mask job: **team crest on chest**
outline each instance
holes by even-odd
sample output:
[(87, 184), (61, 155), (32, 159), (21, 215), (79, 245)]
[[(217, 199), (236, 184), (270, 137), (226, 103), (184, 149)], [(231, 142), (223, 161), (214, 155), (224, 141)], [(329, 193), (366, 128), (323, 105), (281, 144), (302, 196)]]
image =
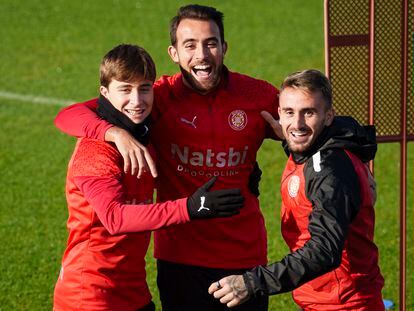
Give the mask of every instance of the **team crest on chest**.
[(242, 110), (234, 110), (229, 114), (228, 121), (231, 128), (237, 131), (243, 130), (246, 126), (248, 121), (247, 116), (247, 114)]
[(293, 175), (289, 180), (288, 185), (288, 190), (290, 197), (294, 198), (295, 197), (297, 196), (299, 190), (300, 184), (300, 179), (297, 175)]

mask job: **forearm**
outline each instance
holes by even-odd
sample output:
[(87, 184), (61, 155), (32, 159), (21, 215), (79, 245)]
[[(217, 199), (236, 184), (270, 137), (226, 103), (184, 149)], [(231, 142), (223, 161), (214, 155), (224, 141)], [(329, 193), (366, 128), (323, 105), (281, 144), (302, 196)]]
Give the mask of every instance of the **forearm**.
[(303, 284), (328, 272), (336, 268), (339, 264), (341, 260), (341, 256), (340, 252), (328, 253), (317, 249), (310, 251), (303, 248), (286, 256), (281, 261), (267, 266), (259, 266), (245, 273), (243, 277), (250, 295), (272, 295), (292, 291)]
[(93, 208), (102, 224), (111, 234), (115, 234), (133, 232), (139, 232), (158, 229), (170, 225), (183, 223), (189, 221), (189, 216), (187, 210), (187, 199), (182, 199), (153, 204), (125, 204), (125, 196), (122, 184), (115, 178), (90, 176), (92, 177), (83, 176), (79, 177), (75, 177), (75, 182), (84, 195), (85, 198)]
[(54, 121), (55, 126), (63, 132), (72, 136), (94, 138), (94, 139), (105, 140), (105, 135), (108, 129), (110, 129), (113, 125), (98, 117), (95, 111), (97, 104), (95, 99), (90, 101), (76, 104), (66, 107), (59, 112)]
[(151, 204), (140, 204), (134, 205), (124, 204), (114, 201), (101, 203), (98, 208), (95, 208), (99, 218), (106, 229), (112, 234), (116, 234), (136, 232), (150, 231), (162, 228), (171, 225), (184, 223), (190, 220), (189, 218), (186, 206), (187, 198), (170, 201), (161, 203)]
[(344, 214), (333, 215), (330, 211), (320, 207), (314, 207), (309, 218), (308, 230), (311, 237), (302, 247), (287, 255), (280, 261), (265, 267), (260, 266), (244, 274), (244, 277), (250, 294), (256, 295), (261, 294), (271, 295), (290, 291), (295, 289), (303, 284), (320, 276), (336, 268), (340, 265), (349, 225), (351, 220), (341, 216)]

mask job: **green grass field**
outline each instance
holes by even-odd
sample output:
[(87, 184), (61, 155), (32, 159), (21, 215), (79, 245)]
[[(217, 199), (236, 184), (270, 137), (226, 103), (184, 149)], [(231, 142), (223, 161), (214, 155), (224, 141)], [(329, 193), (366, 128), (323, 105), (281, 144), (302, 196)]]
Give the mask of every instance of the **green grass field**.
[[(2, 0), (0, 4), (2, 26), (0, 30), (0, 171), (1, 201), (0, 218), (0, 310), (51, 310), (54, 284), (58, 274), (67, 236), (66, 227), (67, 212), (64, 193), (66, 168), (75, 140), (59, 132), (53, 125), (53, 119), (65, 101), (82, 101), (96, 96), (98, 88), (98, 65), (105, 52), (119, 43), (136, 43), (145, 47), (153, 56), (157, 64), (159, 74), (171, 74), (177, 70), (167, 56), (168, 36), (168, 21), (184, 1), (106, 0), (102, 1), (58, 0)], [(229, 49), (225, 62), (231, 70), (242, 72), (279, 85), (285, 75), (293, 71), (306, 68), (323, 69), (323, 9), (321, 0), (301, 0), (289, 1), (275, 0), (241, 1), (198, 1), (217, 7), (225, 13), (226, 38), (229, 44)], [(375, 169), (378, 187), (376, 241), (380, 251), (380, 263), (386, 282), (383, 292), (384, 297), (398, 303), (399, 251), (399, 144), (379, 145)], [(285, 158), (280, 146), (273, 142), (265, 142), (258, 158), (264, 174), (260, 198), (268, 229), (270, 262), (278, 260), (288, 251), (280, 235), (279, 199), (278, 186)], [(414, 310), (413, 283), (413, 182), (414, 144), (409, 144), (408, 256), (408, 310)], [(288, 293), (271, 298), (270, 310), (297, 310)], [(148, 257), (148, 280), (159, 310), (159, 304), (155, 282), (155, 264), (150, 251)], [(34, 96), (60, 99), (54, 104), (32, 103)], [(18, 94), (20, 99), (11, 99), (9, 93)]]

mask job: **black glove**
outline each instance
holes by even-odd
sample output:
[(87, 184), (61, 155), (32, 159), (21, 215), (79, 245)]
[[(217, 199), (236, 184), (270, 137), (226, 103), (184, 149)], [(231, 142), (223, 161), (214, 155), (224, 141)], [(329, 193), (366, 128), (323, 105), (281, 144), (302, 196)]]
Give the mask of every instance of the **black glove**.
[(254, 165), (253, 170), (249, 176), (248, 187), (251, 193), (255, 195), (257, 197), (259, 197), (260, 194), (259, 189), (259, 183), (261, 179), (262, 172), (259, 166), (257, 160)]
[(240, 189), (225, 189), (208, 192), (215, 182), (218, 177), (214, 177), (195, 191), (187, 200), (187, 207), (190, 219), (197, 219), (232, 216), (239, 213), (240, 208), (243, 208), (244, 198), (241, 194)]

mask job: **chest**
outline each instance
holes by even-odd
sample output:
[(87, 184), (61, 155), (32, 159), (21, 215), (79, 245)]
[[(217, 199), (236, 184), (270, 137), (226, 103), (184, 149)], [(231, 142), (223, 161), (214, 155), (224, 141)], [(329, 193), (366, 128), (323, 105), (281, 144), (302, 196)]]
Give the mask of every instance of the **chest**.
[(154, 121), (153, 133), (158, 140), (157, 143), (161, 141), (176, 144), (182, 146), (203, 145), (212, 148), (220, 148), (225, 150), (231, 147), (235, 147), (243, 151), (245, 146), (249, 145), (251, 150), (259, 147), (265, 135), (265, 121), (260, 114), (261, 108), (253, 101), (242, 97), (232, 96), (226, 93), (221, 93), (216, 96), (202, 96), (194, 95), (183, 98), (172, 98), (167, 102), (161, 103), (165, 106), (158, 120)]
[(145, 173), (142, 177), (138, 179), (138, 178), (129, 174), (125, 174), (123, 177), (123, 183), (125, 187), (126, 193), (126, 204), (148, 204), (153, 202), (154, 183), (154, 179), (152, 177), (149, 173)]
[(310, 202), (306, 195), (306, 183), (304, 173), (304, 168), (305, 164), (296, 164), (290, 158), (282, 176), (281, 186), (282, 202), (281, 215), (284, 234), (291, 239), (293, 238), (298, 239), (299, 237), (306, 238), (308, 230), (309, 216), (312, 211), (312, 202)]

